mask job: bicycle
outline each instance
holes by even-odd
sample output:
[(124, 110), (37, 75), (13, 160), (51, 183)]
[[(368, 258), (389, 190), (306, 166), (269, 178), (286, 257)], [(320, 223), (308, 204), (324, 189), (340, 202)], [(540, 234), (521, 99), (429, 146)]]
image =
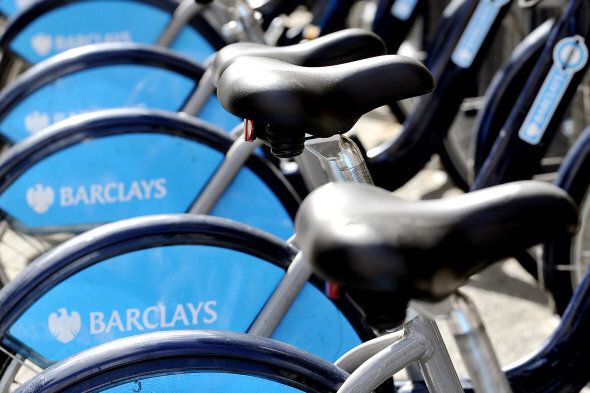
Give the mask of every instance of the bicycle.
[[(557, 187), (537, 182), (524, 182), (493, 187), (444, 201), (403, 202), (369, 185), (345, 184), (324, 186), (310, 195), (299, 210), (296, 222), (296, 241), (315, 268), (322, 276), (350, 287), (349, 294), (363, 310), (369, 324), (380, 330), (396, 327), (404, 319), (409, 299), (440, 300), (453, 294), (470, 275), (519, 249), (545, 241), (568, 240), (574, 234), (577, 223), (577, 209), (568, 195)], [(265, 386), (247, 375), (259, 377), (307, 391), (370, 392), (397, 371), (418, 360), (431, 393), (463, 391), (434, 324), (426, 317), (412, 312), (402, 331), (369, 342), (351, 351), (337, 362), (344, 369), (333, 366), (291, 347), (265, 339), (222, 332), (176, 332), (134, 337), (97, 347), (51, 367), (22, 387), (20, 391), (66, 391), (80, 389), (114, 391), (139, 387), (186, 386), (193, 388), (219, 380), (218, 373), (230, 373), (229, 386), (281, 389), (275, 385)], [(314, 134), (326, 138), (342, 132), (359, 112), (351, 112), (351, 107), (332, 107), (331, 113), (318, 108), (310, 113), (305, 107), (290, 105), (279, 111), (269, 108), (278, 91), (289, 103), (312, 102), (317, 105), (336, 91), (347, 101), (352, 90), (359, 95), (359, 84), (367, 80), (350, 80), (346, 88), (317, 71), (305, 70), (272, 60), (241, 58), (224, 72), (219, 82), (219, 96), (222, 104), (236, 115), (255, 119), (254, 133), (281, 153), (300, 152), (300, 129), (317, 130)], [(583, 328), (587, 323), (590, 275), (586, 275), (554, 338), (534, 357), (508, 372), (507, 379), (516, 391), (555, 391), (582, 387), (587, 381), (586, 363), (588, 341)], [(474, 383), (483, 382), (484, 391), (508, 391), (505, 376), (501, 373), (480, 323), (467, 301), (464, 308), (453, 308), (458, 322), (456, 336), (463, 339), (464, 353), (483, 360), (474, 367)], [(255, 77), (261, 71), (274, 76), (262, 87)], [(349, 168), (352, 174), (366, 172), (361, 162)], [(549, 367), (559, 367), (560, 379), (554, 379)], [(313, 86), (321, 81), (325, 89), (314, 94)], [(295, 72), (300, 77), (299, 84), (289, 83)], [(267, 138), (282, 129), (281, 139)], [(292, 124), (305, 110), (308, 117)], [(417, 307), (428, 312), (429, 308), (417, 302)], [(541, 208), (547, 216), (538, 215)], [(158, 354), (160, 347), (166, 358)]]
[[(478, 189), (510, 181), (531, 178), (539, 169), (559, 126), (572, 99), (588, 68), (587, 51), (584, 41), (588, 39), (588, 6), (584, 1), (569, 1), (560, 18), (553, 26), (547, 23), (541, 26), (518, 47), (506, 68), (496, 77), (487, 94), (487, 100), (480, 114), (476, 145), (475, 168), (477, 174), (471, 189)], [(388, 143), (368, 151), (368, 165), (378, 184), (393, 189), (413, 175), (421, 160), (410, 154), (415, 147), (429, 143), (429, 139), (404, 131), (399, 140)], [(549, 75), (555, 75), (554, 58), (557, 48), (568, 49), (571, 42), (579, 46), (578, 57), (582, 62), (576, 66), (560, 86), (559, 96), (549, 97), (546, 90), (541, 88)], [(541, 269), (536, 259), (520, 251), (517, 258), (528, 272), (546, 282), (555, 299), (558, 311), (563, 313), (573, 289), (556, 283), (563, 272)], [(520, 136), (519, 131), (527, 119), (528, 108), (541, 102), (541, 98), (551, 98), (551, 108), (541, 124), (536, 125), (543, 140), (530, 140)], [(560, 262), (558, 267), (553, 261), (544, 261), (544, 266), (552, 266), (559, 270), (571, 269)], [(425, 101), (418, 106), (430, 116), (437, 112), (425, 105)], [(451, 45), (451, 63), (456, 66), (453, 57), (459, 50)], [(423, 158), (432, 154), (428, 149), (423, 149)], [(397, 180), (398, 168), (404, 174)], [(445, 116), (454, 112), (440, 112)], [(546, 169), (555, 170), (556, 164)], [(473, 60), (481, 59), (479, 53)], [(430, 140), (438, 137), (430, 135)], [(435, 97), (431, 100), (436, 100), (442, 97)], [(434, 128), (434, 133), (441, 128)], [(578, 262), (572, 261), (574, 267)], [(422, 132), (428, 131), (423, 127)]]
[[(105, 217), (120, 219), (145, 214), (186, 211), (227, 215), (265, 229), (283, 238), (291, 235), (291, 219), (299, 200), (283, 177), (257, 156), (257, 168), (252, 174), (249, 155), (236, 154), (240, 144), (229, 137), (221, 137), (217, 129), (170, 114), (141, 110), (119, 111), (103, 112), (94, 117), (83, 116), (56, 129), (5, 152), (6, 178), (14, 178), (5, 187), (2, 208), (6, 211), (5, 224), (26, 241), (29, 236), (36, 253), (24, 257), (29, 261), (49, 246), (44, 243), (55, 233), (76, 233), (105, 221)], [(151, 72), (169, 77), (168, 82), (175, 81), (183, 87), (179, 99), (163, 102), (147, 97), (152, 106), (182, 104), (183, 112), (190, 112), (195, 82), (200, 77), (200, 68), (194, 63), (160, 49), (123, 44), (111, 44), (98, 51), (84, 48), (77, 50), (77, 56), (67, 54), (23, 75), (19, 82), (2, 94), (2, 124), (6, 127), (28, 116), (31, 109), (42, 110), (41, 103), (56, 108), (44, 89), (51, 88), (51, 81), (68, 91), (65, 109), (68, 103), (76, 108), (89, 102), (104, 102), (99, 94), (81, 102), (74, 97), (76, 91), (86, 98), (87, 85), (78, 83), (81, 79), (103, 77), (121, 87), (116, 78), (121, 77), (130, 82), (129, 92), (123, 89), (121, 95), (131, 94), (134, 100), (142, 100), (133, 82)], [(327, 36), (309, 44), (285, 50), (294, 61), (332, 63), (382, 53), (382, 42), (373, 34), (353, 30)], [(130, 182), (129, 173), (135, 173), (136, 179), (150, 178), (167, 179), (166, 197), (158, 201), (142, 202), (136, 198), (126, 209), (116, 212), (118, 203), (104, 205), (104, 196), (90, 200), (90, 188), (105, 184), (104, 178), (121, 179), (123, 167), (127, 167), (126, 182)], [(43, 189), (57, 190), (85, 185), (88, 189), (85, 199), (46, 211), (31, 211), (32, 201), (21, 198), (40, 183)], [(154, 155), (154, 146), (173, 155), (176, 167), (183, 168), (194, 177), (194, 194), (187, 193), (181, 183), (171, 184), (175, 175), (163, 173), (160, 165), (148, 158)], [(237, 204), (241, 194), (264, 195), (269, 205), (267, 219), (247, 214)], [(231, 176), (225, 177), (225, 186), (213, 195), (205, 196), (199, 190), (213, 182), (220, 165), (226, 166), (238, 156), (238, 161)], [(23, 161), (23, 151), (36, 151), (32, 159), (15, 174), (13, 161)], [(128, 157), (140, 151), (145, 153), (133, 169), (126, 163)], [(199, 166), (185, 154), (190, 151), (199, 158)], [(136, 64), (152, 64), (150, 68), (137, 72)], [(342, 47), (363, 47), (350, 55)], [(54, 168), (65, 168), (70, 175), (59, 174)], [(13, 186), (15, 175), (22, 186)], [(222, 118), (233, 119), (231, 115), (222, 114)], [(89, 163), (89, 157), (94, 157), (95, 164)], [(86, 65), (80, 70), (80, 60)], [(133, 77), (125, 77), (132, 70)], [(135, 125), (132, 116), (138, 116)], [(75, 161), (75, 170), (69, 170)], [(167, 68), (160, 71), (155, 66)], [(113, 155), (109, 149), (120, 153)], [(204, 198), (208, 206), (202, 206)], [(50, 241), (53, 247), (57, 241)]]
[[(368, 101), (367, 106), (380, 105), (386, 98), (418, 94), (432, 88), (432, 80), (427, 70), (417, 62), (394, 57), (384, 57), (370, 59), (359, 64), (351, 63), (323, 68), (321, 73), (326, 74), (337, 72), (346, 79), (363, 78), (362, 72), (357, 71), (359, 68), (366, 73), (376, 75), (386, 70), (392, 71), (389, 83), (393, 86), (398, 86), (399, 78), (403, 78), (406, 85), (404, 89), (396, 87), (395, 91), (385, 91), (381, 96)], [(33, 296), (42, 302), (47, 301), (51, 305), (51, 289), (56, 288), (63, 284), (64, 288), (71, 276), (75, 283), (75, 276), (63, 275), (59, 272), (70, 271), (70, 273), (79, 269), (89, 268), (90, 264), (97, 268), (116, 262), (116, 258), (104, 260), (100, 258), (87, 260), (84, 256), (79, 260), (80, 252), (72, 250), (77, 248), (74, 244), (82, 245), (89, 248), (88, 255), (101, 255), (92, 247), (104, 247), (104, 242), (94, 234), (97, 233), (110, 233), (111, 238), (118, 239), (122, 236), (106, 229), (98, 228), (95, 232), (87, 234), (92, 239), (90, 248), (88, 240), (84, 235), (80, 240), (75, 239), (59, 247), (48, 260), (54, 258), (52, 262), (39, 262), (35, 264), (27, 271), (33, 271), (34, 266), (39, 266), (39, 278), (54, 274), (55, 278), (50, 285), (45, 287), (41, 292), (36, 292)], [(348, 151), (349, 142), (338, 138), (334, 140), (308, 143), (309, 149), (322, 158), (320, 162), (327, 168), (328, 177), (334, 180), (347, 180), (365, 181), (369, 178), (367, 173), (357, 166), (355, 160), (362, 156), (354, 149)], [(23, 300), (18, 307), (4, 307), (14, 311), (13, 315), (3, 320), (7, 325), (5, 345), (16, 354), (22, 355), (29, 359), (39, 361), (39, 357), (34, 357), (32, 351), (22, 353), (19, 348), (26, 347), (33, 350), (38, 346), (44, 345), (42, 340), (33, 345), (29, 339), (26, 345), (19, 341), (12, 336), (13, 323), (31, 315), (40, 323), (46, 323), (47, 316), (42, 312), (35, 312), (35, 307), (28, 309), (32, 305), (27, 300), (32, 293), (21, 287), (27, 283), (35, 281), (25, 275), (7, 287), (2, 292), (7, 299), (17, 299), (17, 297)], [(283, 291), (288, 290), (293, 291), (289, 299), (293, 300), (309, 277), (310, 273), (301, 262), (295, 263), (289, 268), (293, 270), (293, 276), (285, 275), (285, 283), (278, 286), (276, 291), (268, 301), (258, 317), (263, 322), (271, 319), (275, 321), (270, 327), (258, 324), (253, 325), (252, 329), (260, 334), (270, 335), (277, 327), (286, 309), (280, 313), (281, 307), (289, 307), (290, 303), (285, 304), (285, 296)], [(35, 154), (24, 154), (11, 161), (15, 167), (26, 167), (31, 159), (26, 157), (41, 155), (42, 147), (29, 139), (20, 145), (27, 145), (29, 153), (35, 150)], [(97, 124), (101, 126), (97, 132), (108, 132), (109, 127), (105, 127), (99, 115), (92, 115)], [(161, 218), (155, 218), (149, 222), (153, 224), (150, 228), (156, 233), (161, 230), (161, 226), (156, 225)], [(60, 144), (67, 143), (68, 139), (63, 137), (68, 134), (64, 134), (57, 138), (57, 133), (52, 139), (60, 140)], [(20, 364), (14, 354), (10, 358), (7, 366), (14, 363)], [(138, 115), (126, 112), (129, 122), (133, 122), (133, 118)], [(137, 242), (144, 247), (150, 244), (149, 237), (144, 241)], [(128, 249), (119, 244), (118, 250), (124, 255)], [(88, 135), (82, 136), (78, 133), (72, 133), (70, 138), (88, 137)], [(33, 137), (44, 141), (43, 135), (39, 134)], [(145, 124), (153, 124), (153, 120), (148, 118)], [(113, 251), (106, 254), (113, 256), (113, 252), (118, 255), (118, 251)], [(22, 298), (14, 295), (17, 293), (26, 295)], [(63, 301), (71, 301), (73, 297), (66, 297)], [(82, 340), (78, 345), (84, 345), (89, 344)], [(76, 261), (86, 260), (89, 264), (81, 263)], [(169, 237), (172, 242), (177, 241), (175, 237)], [(145, 126), (139, 126), (139, 129), (145, 131)], [(70, 268), (64, 268), (64, 264), (69, 264)], [(242, 213), (249, 214), (249, 211), (242, 210)], [(59, 355), (52, 360), (60, 360)], [(335, 335), (329, 339), (331, 340), (339, 336)], [(24, 166), (19, 160), (25, 160)], [(305, 339), (311, 344), (313, 340)], [(174, 129), (182, 129), (175, 125)], [(110, 339), (107, 335), (102, 339)], [(364, 109), (358, 108), (357, 113)], [(249, 201), (249, 195), (244, 198)], [(65, 257), (64, 254), (69, 255), (73, 257)], [(60, 254), (59, 250), (66, 250)], [(156, 247), (155, 252), (160, 252)], [(355, 322), (350, 322), (353, 327)], [(158, 126), (158, 132), (162, 132)], [(114, 223), (112, 227), (118, 227)], [(92, 128), (86, 127), (87, 131)], [(157, 241), (156, 245), (162, 241)], [(287, 333), (291, 332), (287, 328)]]
[[(195, 105), (193, 107), (193, 111), (198, 111), (198, 107), (202, 107), (204, 101), (204, 97), (208, 97), (210, 93), (213, 89), (213, 85), (206, 76), (202, 82), (201, 80), (201, 87), (192, 98), (196, 98), (192, 101)], [(523, 261), (523, 264), (529, 268), (526, 269), (534, 273), (535, 273), (537, 269), (536, 265), (529, 256), (527, 259), (526, 255), (524, 256), (519, 256), (519, 260)], [(267, 56), (271, 53), (263, 47), (258, 47), (252, 44), (244, 45), (244, 48), (248, 48), (251, 50), (254, 48), (260, 50), (264, 55), (265, 51)], [(412, 154), (412, 166), (416, 166), (416, 163), (420, 164), (421, 160), (419, 156), (416, 160), (415, 158), (416, 154)], [(216, 179), (220, 178), (221, 174), (231, 180), (231, 175), (226, 172), (220, 172), (220, 176), (217, 176)], [(379, 158), (387, 157), (388, 153), (384, 152), (376, 160), (377, 162)], [(543, 41), (539, 39), (535, 43), (535, 48), (539, 48), (538, 43)], [(421, 117), (416, 115), (416, 118), (420, 118), (422, 121), (428, 118), (425, 116)], [(508, 94), (513, 90), (503, 91), (504, 95)], [(427, 104), (422, 108), (430, 110), (431, 109)], [(525, 56), (526, 60), (530, 58), (531, 54), (530, 53)], [(495, 119), (500, 118), (502, 114), (497, 114)], [(418, 147), (425, 142), (419, 142), (417, 146)], [(226, 185), (230, 180), (225, 180)], [(486, 48), (482, 46), (482, 52)], [(213, 74), (218, 74), (218, 70), (216, 73), (214, 70)], [(412, 149), (408, 149), (408, 151), (413, 151), (413, 147)], [(388, 171), (393, 170), (388, 167)], [(493, 34), (491, 30), (489, 34)], [(522, 68), (518, 69), (522, 72)], [(385, 172), (384, 168), (381, 172)], [(405, 153), (400, 155), (405, 156)], [(406, 155), (407, 158), (411, 155)], [(519, 59), (520, 62), (523, 59)], [(424, 128), (425, 131), (428, 128)], [(277, 52), (271, 52), (274, 53), (279, 53)], [(442, 109), (446, 110), (444, 107)], [(374, 170), (374, 167), (371, 168)], [(207, 74), (204, 75), (207, 76)], [(209, 88), (206, 87), (209, 86)], [(205, 91), (205, 93), (202, 92)], [(371, 163), (371, 161), (368, 162)], [(392, 167), (395, 168), (395, 166)]]

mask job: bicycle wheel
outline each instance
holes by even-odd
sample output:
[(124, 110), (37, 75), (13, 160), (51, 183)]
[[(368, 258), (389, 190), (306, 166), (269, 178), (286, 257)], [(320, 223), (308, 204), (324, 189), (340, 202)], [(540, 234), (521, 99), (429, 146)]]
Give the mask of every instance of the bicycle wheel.
[(558, 312), (564, 312), (575, 289), (580, 282), (590, 263), (590, 185), (588, 181), (590, 172), (590, 128), (587, 128), (577, 141), (566, 157), (561, 167), (556, 184), (566, 190), (580, 207), (580, 225), (576, 235), (571, 243), (566, 241), (552, 243), (547, 245), (544, 250), (545, 284), (553, 294)]
[[(167, 49), (153, 46), (120, 43), (95, 45), (57, 55), (21, 75), (8, 87), (0, 92), (0, 137), (11, 145), (21, 141), (53, 124), (79, 114), (113, 108), (134, 108), (159, 109), (174, 112), (181, 112), (199, 87), (198, 81), (202, 78), (204, 70), (198, 63)], [(230, 130), (241, 121), (225, 111), (218, 103), (215, 96), (208, 99), (198, 117), (224, 130)]]
[[(4, 87), (16, 76), (31, 66), (54, 55), (70, 49), (94, 43), (109, 42), (131, 42), (149, 44), (157, 44), (160, 32), (165, 29), (178, 5), (177, 1), (165, 0), (156, 2), (140, 0), (99, 0), (85, 1), (53, 0), (49, 1), (36, 2), (11, 19), (0, 38), (0, 47), (4, 51), (0, 63), (0, 85)], [(173, 50), (183, 53), (196, 60), (202, 64), (210, 55), (226, 44), (214, 28), (207, 22), (201, 14), (197, 13), (179, 32), (170, 46)]]
[[(0, 389), (27, 378), (27, 365), (33, 364), (42, 368), (88, 348), (116, 339), (151, 331), (178, 329), (212, 329), (247, 332), (281, 281), (297, 250), (276, 238), (250, 227), (219, 218), (186, 214), (144, 217), (106, 225), (77, 237), (41, 257), (0, 293), (1, 374), (4, 384)], [(290, 305), (274, 329), (272, 337), (333, 361), (349, 349), (374, 336), (347, 297), (332, 302), (323, 293), (323, 282), (313, 277), (307, 282), (301, 282), (301, 289), (293, 294)]]
[(290, 346), (269, 339), (241, 334), (212, 331), (176, 331), (147, 334), (115, 341), (81, 353), (48, 369), (44, 373), (20, 388), (17, 392), (101, 392), (156, 391), (193, 392), (197, 391), (218, 392), (298, 392), (335, 392), (348, 375), (335, 366), (321, 359)]

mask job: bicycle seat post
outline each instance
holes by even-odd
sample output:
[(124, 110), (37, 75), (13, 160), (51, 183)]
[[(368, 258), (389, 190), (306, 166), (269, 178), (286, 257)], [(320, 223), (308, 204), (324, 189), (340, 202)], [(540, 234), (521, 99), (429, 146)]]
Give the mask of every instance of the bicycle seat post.
[(182, 112), (193, 116), (197, 116), (215, 91), (215, 87), (212, 72), (209, 66), (201, 78), (197, 87), (188, 99), (182, 109)]
[(296, 159), (299, 165), (303, 177), (307, 185), (310, 189), (314, 189), (328, 182), (355, 182), (373, 184), (372, 178), (369, 172), (363, 157), (359, 149), (351, 139), (342, 135), (338, 135), (328, 138), (306, 140), (304, 154)]
[(490, 392), (499, 393), (508, 393), (512, 392), (505, 373), (502, 370), (499, 363), (478, 311), (470, 299), (462, 291), (457, 291), (450, 299), (451, 309), (448, 315), (450, 327), (469, 374), (477, 391), (484, 393)]

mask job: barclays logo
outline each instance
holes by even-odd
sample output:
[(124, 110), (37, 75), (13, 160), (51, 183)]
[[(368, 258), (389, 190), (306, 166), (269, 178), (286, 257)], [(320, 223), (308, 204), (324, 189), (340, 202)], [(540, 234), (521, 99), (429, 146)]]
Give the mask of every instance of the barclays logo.
[(31, 39), (31, 47), (38, 56), (46, 56), (53, 50), (59, 53), (71, 49), (87, 45), (111, 42), (133, 42), (132, 36), (130, 31), (118, 31), (116, 32), (105, 32), (107, 33), (96, 32), (81, 34), (58, 35), (54, 36), (49, 35), (42, 32), (33, 35)]
[(45, 214), (54, 203), (55, 195), (53, 188), (49, 186), (45, 187), (40, 182), (31, 187), (26, 191), (26, 199), (27, 203), (32, 210), (39, 214)]
[(82, 186), (75, 187), (65, 186), (60, 188), (60, 207), (66, 207), (84, 205), (110, 204), (157, 199), (162, 199), (167, 196), (166, 179), (163, 178), (133, 181), (129, 183), (119, 182), (111, 182), (104, 184), (92, 184), (89, 186)]
[(195, 327), (203, 325), (209, 325), (218, 320), (218, 314), (215, 308), (217, 307), (217, 301), (212, 300), (195, 303), (178, 304), (173, 307), (168, 307), (162, 303), (144, 309), (130, 308), (122, 311), (114, 310), (110, 313), (98, 312), (90, 312), (89, 317), (90, 335), (110, 333), (113, 332), (126, 332), (145, 331), (170, 328), (180, 328)]
[[(52, 114), (35, 110), (25, 115), (23, 122), (25, 130), (31, 134), (34, 134), (41, 131), (50, 125), (59, 122), (77, 115), (88, 113), (101, 110), (106, 108), (95, 105), (90, 109), (62, 112), (56, 112)], [(146, 108), (148, 104), (142, 103), (136, 103), (127, 107), (131, 108)]]
[(79, 312), (73, 311), (69, 315), (66, 308), (60, 308), (57, 312), (51, 313), (48, 319), (48, 328), (52, 335), (59, 341), (65, 344), (73, 340), (79, 332), (81, 328), (81, 320)]
[[(76, 187), (68, 186), (63, 186), (58, 189), (59, 198), (59, 202), (58, 206), (62, 208), (82, 206), (105, 205), (119, 203), (126, 203), (138, 201), (160, 200), (164, 198), (169, 194), (166, 185), (168, 179), (162, 178), (132, 181), (128, 183), (122, 182), (111, 182), (103, 184), (80, 185)], [(47, 212), (53, 204), (56, 198), (56, 194), (51, 186), (44, 186), (40, 182), (27, 189), (26, 198), (27, 203), (32, 210), (38, 214), (43, 214)]]
[(44, 56), (48, 54), (53, 48), (53, 39), (50, 35), (40, 32), (31, 37), (31, 46), (34, 51), (40, 56)]
[[(136, 308), (130, 308), (123, 310), (112, 310), (108, 312), (98, 311), (90, 311), (87, 316), (87, 322), (83, 325), (89, 328), (84, 333), (91, 336), (102, 335), (110, 335), (114, 333), (131, 333), (167, 329), (197, 328), (201, 327), (205, 328), (218, 320), (217, 301), (212, 300), (189, 303), (182, 303), (168, 306), (162, 303), (142, 309)], [(73, 340), (81, 332), (82, 320), (79, 312), (73, 311), (68, 314), (66, 308), (60, 308), (57, 312), (51, 313), (48, 319), (49, 332), (59, 341), (65, 344)]]
[(47, 113), (37, 111), (33, 111), (25, 116), (24, 123), (25, 128), (29, 133), (33, 134), (38, 132), (49, 126), (51, 122), (50, 117)]
[(510, 0), (480, 0), (476, 9), (472, 15), (467, 26), (455, 48), (451, 57), (453, 62), (458, 66), (462, 68), (470, 68), (475, 59), (478, 55), (482, 46), (502, 7), (509, 3)]

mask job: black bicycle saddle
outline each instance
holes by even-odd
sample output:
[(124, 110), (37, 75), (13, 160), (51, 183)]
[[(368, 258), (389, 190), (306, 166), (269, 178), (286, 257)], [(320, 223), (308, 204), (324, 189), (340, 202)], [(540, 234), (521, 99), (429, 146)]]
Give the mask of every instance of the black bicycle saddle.
[(348, 131), (363, 114), (391, 102), (427, 93), (434, 88), (434, 80), (429, 71), (418, 61), (402, 56), (391, 55), (375, 57), (338, 65), (323, 67), (303, 67), (272, 59), (245, 57), (239, 58), (223, 72), (218, 85), (218, 98), (223, 107), (236, 116), (295, 132), (305, 132), (318, 137), (328, 137)]
[(227, 67), (233, 63), (237, 58), (244, 56), (269, 58), (286, 62), (292, 64), (311, 67), (335, 65), (352, 61), (387, 54), (386, 46), (379, 36), (369, 31), (362, 29), (355, 28), (344, 30), (326, 35), (317, 39), (283, 47), (276, 47), (254, 43), (239, 43), (231, 44), (218, 51), (211, 66), (214, 84), (216, 85), (220, 77)]
[[(314, 191), (302, 204), (296, 218), (297, 243), (318, 274), (327, 279), (354, 289), (354, 300), (361, 299), (360, 304), (372, 322), (392, 318), (394, 324), (400, 322), (410, 299), (439, 300), (451, 294), (472, 275), (495, 261), (514, 255), (515, 252), (552, 239), (565, 239), (574, 234), (577, 226), (577, 208), (568, 195), (558, 187), (541, 182), (523, 181), (498, 186), (448, 199), (429, 201), (409, 202), (401, 200), (378, 188), (359, 184), (331, 184)], [(386, 312), (398, 315), (384, 315), (383, 305), (388, 308)]]

